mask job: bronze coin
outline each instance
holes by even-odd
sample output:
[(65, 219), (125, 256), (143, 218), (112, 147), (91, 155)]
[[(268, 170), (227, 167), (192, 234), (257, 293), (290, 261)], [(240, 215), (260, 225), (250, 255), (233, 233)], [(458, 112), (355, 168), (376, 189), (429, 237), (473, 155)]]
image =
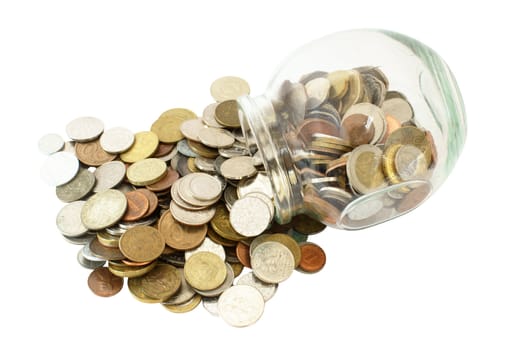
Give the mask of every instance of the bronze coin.
[(90, 246), (90, 250), (93, 255), (104, 260), (120, 260), (125, 259), (125, 257), (119, 248), (109, 247), (102, 245), (99, 241), (97, 237), (91, 241)]
[(175, 145), (175, 143), (166, 143), (160, 142), (155, 152), (151, 157), (158, 158), (162, 157), (168, 154), (174, 149)]
[(158, 199), (157, 195), (153, 192), (147, 189), (142, 188), (137, 190), (135, 190), (143, 194), (148, 200), (149, 204), (149, 208), (146, 213), (143, 217), (144, 218), (148, 217), (154, 213), (158, 207)]
[(398, 119), (391, 115), (387, 115), (385, 116), (386, 122), (386, 130), (384, 135), (381, 141), (379, 142), (385, 143), (385, 142), (390, 134), (401, 127), (401, 123)]
[(353, 114), (343, 118), (341, 126), (341, 137), (344, 139), (349, 141), (351, 145), (355, 147), (364, 144), (369, 144), (372, 140), (375, 134), (375, 129), (374, 125), (371, 120), (367, 115), (361, 114)]
[(129, 229), (124, 233), (123, 233), (119, 242), (119, 248), (128, 259), (135, 262), (145, 262), (154, 260), (158, 258), (164, 250), (165, 246), (165, 241), (159, 231), (153, 227), (142, 225), (138, 226), (135, 226)]
[(147, 189), (154, 192), (160, 192), (165, 191), (171, 188), (175, 181), (179, 179), (180, 176), (178, 172), (170, 168), (169, 168), (166, 175), (161, 179), (155, 183), (146, 186)]
[(191, 150), (195, 153), (205, 158), (215, 158), (219, 155), (218, 150), (214, 148), (208, 147), (199, 142), (194, 141), (189, 139), (187, 139), (187, 143)]
[(244, 243), (242, 242), (238, 242), (236, 246), (236, 255), (241, 264), (246, 267), (251, 268), (250, 250), (248, 246)]
[(306, 272), (312, 273), (320, 271), (324, 266), (326, 262), (326, 255), (323, 249), (319, 246), (313, 243), (306, 242), (301, 244), (300, 243), (301, 255), (301, 259), (299, 265), (300, 269)]
[(148, 265), (154, 261), (138, 262), (134, 262), (130, 260), (126, 259), (124, 259), (123, 258), (122, 263), (128, 266), (137, 267), (145, 266)]
[(340, 132), (337, 126), (330, 122), (317, 118), (312, 118), (304, 120), (298, 128), (297, 135), (307, 144), (311, 144), (314, 138), (313, 135), (314, 134), (320, 133), (338, 137), (340, 136)]
[(127, 209), (122, 219), (124, 221), (130, 222), (139, 220), (145, 216), (149, 209), (149, 201), (145, 194), (141, 192), (136, 190), (137, 191), (132, 191), (125, 193), (127, 200)]
[(110, 297), (118, 293), (122, 289), (123, 285), (123, 278), (115, 276), (111, 273), (107, 267), (99, 267), (92, 271), (88, 278), (88, 285), (91, 291), (95, 294), (102, 297)]
[(158, 223), (158, 229), (164, 238), (167, 245), (178, 250), (189, 250), (198, 247), (204, 240), (208, 228), (206, 224), (197, 226), (193, 226), (185, 225), (175, 220), (168, 209), (161, 217)]
[(83, 163), (87, 165), (96, 167), (113, 160), (116, 158), (116, 154), (110, 154), (104, 151), (100, 144), (99, 139), (94, 141), (82, 143), (75, 143), (75, 152), (78, 159)]

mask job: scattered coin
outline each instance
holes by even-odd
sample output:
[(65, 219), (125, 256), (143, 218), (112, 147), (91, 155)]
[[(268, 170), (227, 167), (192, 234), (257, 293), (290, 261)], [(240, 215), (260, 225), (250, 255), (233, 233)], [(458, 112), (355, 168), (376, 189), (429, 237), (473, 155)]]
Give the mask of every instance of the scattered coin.
[(123, 279), (119, 277), (115, 276), (105, 267), (100, 267), (92, 271), (88, 279), (88, 285), (92, 292), (97, 295), (103, 297), (110, 297), (120, 292), (123, 286)]
[(103, 131), (104, 125), (102, 121), (96, 118), (92, 117), (81, 117), (73, 120), (67, 124), (66, 128), (66, 132), (69, 137), (73, 140), (79, 142), (85, 142), (93, 140), (99, 137)]
[(113, 189), (109, 189), (94, 195), (87, 200), (82, 209), (81, 215), (81, 219), (84, 226), (92, 230), (99, 230), (113, 225), (121, 219), (127, 207), (127, 201), (125, 196), (122, 192)]
[(300, 244), (301, 254), (301, 259), (299, 264), (299, 268), (303, 271), (312, 273), (320, 271), (324, 266), (326, 262), (326, 257), (325, 253), (321, 247), (315, 244), (310, 242)]
[(157, 182), (164, 177), (167, 173), (167, 166), (165, 162), (159, 159), (155, 158), (147, 158), (135, 162), (129, 166), (127, 170), (126, 175), (130, 183), (136, 186), (143, 186), (150, 185)]
[(199, 131), (197, 136), (198, 140), (193, 141), (199, 141), (206, 146), (216, 148), (226, 148), (230, 147), (234, 144), (235, 140), (232, 134), (224, 129), (216, 128), (204, 128)]
[(248, 83), (244, 80), (240, 78), (232, 76), (226, 76), (216, 79), (212, 84), (210, 88), (211, 95), (216, 101), (220, 102), (228, 100), (233, 100), (241, 96), (250, 94), (250, 88)]
[(61, 136), (57, 134), (51, 133), (52, 134), (47, 134), (41, 137), (38, 142), (38, 147), (40, 151), (41, 152), (46, 155), (49, 155), (57, 152), (62, 150), (64, 146), (64, 141)]
[(163, 305), (167, 310), (172, 312), (175, 313), (184, 313), (189, 312), (196, 308), (198, 306), (202, 299), (200, 295), (196, 294), (192, 298), (185, 302), (180, 304), (175, 304), (171, 305), (167, 304), (163, 304)]
[(150, 157), (157, 149), (159, 144), (159, 140), (158, 136), (153, 132), (149, 131), (145, 131), (134, 134), (135, 139), (133, 145), (126, 151), (120, 154), (120, 157), (123, 162), (129, 163), (133, 163), (140, 160)]
[(80, 236), (87, 232), (87, 228), (83, 224), (81, 218), (81, 212), (84, 205), (86, 201), (75, 201), (64, 206), (60, 211), (57, 216), (56, 222), (59, 229), (63, 234), (69, 237), (75, 237)]
[(236, 100), (226, 100), (217, 105), (215, 112), (215, 120), (223, 126), (231, 128), (235, 128), (240, 127), (240, 123), (238, 111), (238, 105)]
[(207, 230), (207, 224), (191, 226), (181, 223), (175, 220), (170, 211), (166, 211), (161, 217), (158, 223), (158, 230), (162, 235), (167, 245), (175, 249), (182, 250), (190, 250), (196, 248), (202, 244), (206, 236)]
[(220, 169), (221, 173), (225, 178), (233, 180), (240, 180), (244, 178), (250, 177), (256, 174), (257, 170), (253, 164), (252, 158), (248, 156), (241, 156), (237, 157), (234, 157), (226, 160), (221, 164)]
[(209, 252), (198, 252), (190, 257), (185, 263), (184, 270), (184, 274), (187, 281), (194, 289), (204, 291), (212, 290), (219, 287), (224, 281), (226, 279), (227, 273), (225, 262), (219, 258), (216, 254)]
[(65, 184), (72, 180), (79, 170), (79, 163), (76, 157), (70, 153), (66, 152), (57, 152), (50, 155), (46, 160), (41, 169), (41, 177), (45, 182), (51, 186), (57, 186)]
[(266, 283), (262, 281), (255, 276), (253, 272), (249, 272), (239, 277), (236, 285), (247, 285), (251, 286), (255, 288), (260, 292), (263, 297), (265, 302), (271, 299), (275, 294), (278, 288), (278, 284), (270, 283)]
[(108, 153), (102, 148), (98, 139), (93, 141), (76, 143), (75, 146), (75, 150), (77, 158), (83, 163), (89, 166), (94, 166), (96, 167), (113, 160), (116, 158), (116, 155)]
[(218, 299), (218, 309), (220, 317), (231, 326), (238, 327), (243, 327), (251, 325), (259, 319), (263, 313), (265, 304), (262, 294), (255, 288), (248, 285), (237, 285), (231, 287), (224, 292)]
[(79, 200), (83, 198), (90, 193), (93, 189), (95, 185), (95, 175), (86, 169), (82, 168), (79, 168), (78, 172), (74, 178), (70, 181), (65, 184), (56, 187), (56, 194), (59, 199), (64, 202), (71, 202)]
[(295, 261), (292, 252), (284, 245), (278, 242), (268, 241), (257, 245), (251, 255), (251, 264), (255, 275), (261, 280), (268, 283), (280, 283), (286, 280), (292, 273), (295, 267)]
[(114, 154), (122, 153), (128, 150), (133, 144), (135, 140), (134, 134), (129, 130), (125, 128), (121, 127), (116, 127), (104, 131), (100, 138), (100, 145), (106, 152)]
[(262, 233), (268, 226), (272, 218), (271, 214), (266, 203), (258, 197), (247, 196), (237, 200), (233, 205), (230, 212), (230, 222), (234, 229), (240, 234), (247, 237), (253, 237)]
[(111, 161), (101, 165), (96, 169), (94, 173), (95, 181), (95, 185), (93, 189), (94, 192), (101, 192), (105, 190), (113, 188), (120, 184), (124, 178), (126, 173), (126, 167), (124, 163), (120, 161)]
[(136, 226), (129, 229), (121, 236), (119, 243), (119, 248), (125, 257), (136, 262), (145, 262), (154, 260), (160, 256), (164, 250), (165, 244), (165, 240), (158, 230), (152, 227), (140, 225), (141, 226)]

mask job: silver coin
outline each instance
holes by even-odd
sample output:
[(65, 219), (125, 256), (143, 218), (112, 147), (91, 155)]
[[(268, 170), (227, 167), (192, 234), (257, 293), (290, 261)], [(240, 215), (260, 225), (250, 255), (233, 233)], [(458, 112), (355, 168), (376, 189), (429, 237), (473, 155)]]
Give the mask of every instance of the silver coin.
[(205, 125), (209, 127), (221, 128), (225, 127), (223, 125), (219, 124), (215, 118), (215, 110), (219, 103), (213, 103), (209, 105), (203, 110), (202, 119)]
[(176, 220), (184, 224), (194, 226), (202, 225), (208, 223), (213, 217), (215, 213), (215, 207), (212, 207), (200, 210), (192, 211), (182, 208), (177, 205), (175, 201), (171, 201), (170, 205), (170, 209), (171, 213)]
[(178, 268), (181, 280), (181, 284), (179, 290), (175, 294), (161, 304), (168, 305), (178, 305), (186, 302), (190, 300), (194, 297), (196, 293), (194, 289), (189, 285), (184, 276), (183, 268)]
[(219, 174), (221, 174), (220, 169), (220, 168), (223, 163), (223, 162), (227, 160), (228, 159), (222, 156), (219, 156), (215, 158), (214, 163), (215, 171)]
[(248, 156), (241, 156), (239, 157), (229, 158), (221, 164), (220, 169), (221, 175), (228, 179), (234, 180), (238, 180), (255, 175), (257, 171), (252, 162), (252, 158)]
[(66, 132), (69, 138), (75, 141), (82, 142), (90, 141), (95, 139), (100, 136), (104, 129), (104, 125), (102, 121), (97, 118), (91, 117), (80, 117), (73, 120), (67, 124), (66, 128)]
[(254, 287), (246, 285), (237, 285), (229, 288), (219, 297), (218, 304), (218, 309), (220, 317), (231, 326), (238, 327), (243, 327), (248, 326), (256, 322), (263, 314), (265, 303), (261, 293)]
[(412, 119), (414, 115), (413, 108), (405, 98), (397, 97), (392, 97), (384, 101), (382, 105), (382, 109), (385, 115), (390, 115), (394, 117), (399, 120), (402, 124), (408, 122)]
[(212, 83), (210, 88), (210, 92), (213, 98), (218, 102), (229, 100), (234, 100), (241, 96), (250, 94), (250, 89), (249, 85), (246, 81), (241, 78), (233, 76), (226, 76), (217, 79)]
[(44, 163), (41, 169), (41, 178), (48, 184), (52, 186), (58, 186), (67, 183), (73, 179), (79, 170), (79, 161), (73, 154), (61, 151), (51, 154)]
[(308, 81), (305, 85), (306, 92), (308, 99), (307, 98), (306, 109), (312, 109), (316, 108), (322, 104), (326, 101), (329, 95), (330, 84), (329, 80), (324, 77), (319, 77)]
[(85, 268), (90, 269), (95, 269), (99, 267), (101, 267), (105, 264), (105, 260), (90, 260), (84, 257), (83, 252), (82, 254), (83, 249), (83, 248), (77, 252), (77, 260), (80, 265)]
[(234, 203), (238, 198), (237, 188), (231, 185), (228, 185), (224, 191), (223, 196), (224, 201), (228, 210), (231, 210), (231, 208)]
[(249, 272), (239, 277), (238, 281), (237, 281), (236, 285), (248, 285), (256, 288), (262, 295), (265, 302), (271, 299), (275, 294), (278, 288), (278, 284), (272, 283), (267, 283), (262, 281), (255, 276), (253, 272)]
[(226, 257), (225, 251), (223, 246), (214, 242), (209, 238), (205, 237), (204, 241), (202, 242), (200, 246), (192, 250), (185, 251), (185, 260), (187, 260), (193, 255), (196, 253), (205, 251), (213, 253), (220, 257), (223, 261), (227, 258)]
[(235, 278), (233, 269), (232, 268), (230, 264), (226, 262), (225, 264), (226, 266), (227, 274), (225, 279), (223, 283), (218, 287), (212, 290), (205, 291), (199, 290), (196, 289), (196, 292), (201, 295), (207, 297), (213, 297), (221, 295), (222, 293), (233, 285), (234, 278)]
[(204, 172), (211, 173), (215, 173), (215, 159), (208, 158), (202, 157), (197, 157), (195, 158), (194, 159), (194, 163), (196, 167), (200, 170)]
[(219, 148), (218, 151), (220, 156), (227, 158), (232, 158), (237, 157), (246, 156), (250, 155), (250, 152), (246, 145), (238, 142), (235, 142), (231, 147), (227, 148)]
[(202, 297), (202, 302), (203, 306), (211, 315), (215, 316), (219, 316), (218, 305), (218, 297), (212, 297), (210, 298), (206, 297)]
[(420, 149), (413, 145), (409, 144), (405, 144), (398, 149), (395, 156), (395, 167), (398, 174), (403, 181), (405, 181), (417, 179), (421, 179), (427, 172), (428, 166), (427, 161), (424, 154)]
[(232, 134), (228, 131), (224, 129), (216, 128), (202, 128), (197, 135), (200, 142), (205, 145), (209, 147), (216, 148), (229, 148), (234, 144), (235, 140)]
[(250, 242), (249, 251), (249, 255), (252, 257), (254, 250), (257, 246), (265, 241), (267, 237), (268, 237), (272, 234), (265, 233), (256, 237)]
[(127, 231), (128, 230), (120, 227), (118, 226), (120, 225), (116, 225), (109, 227), (105, 228), (106, 232), (114, 236), (120, 237), (121, 235)]
[(273, 200), (265, 194), (264, 193), (256, 192), (251, 192), (247, 194), (246, 193), (246, 197), (256, 197), (264, 202), (265, 202), (266, 205), (270, 213), (271, 218), (273, 218), (275, 214), (275, 208)]
[(149, 226), (156, 222), (158, 220), (159, 216), (155, 213), (150, 216), (137, 221), (130, 222), (126, 222), (122, 221), (118, 222), (119, 229), (123, 229), (127, 230), (133, 227), (138, 226)]
[(75, 237), (80, 236), (87, 232), (88, 230), (83, 224), (81, 220), (81, 212), (84, 205), (86, 201), (76, 201), (68, 204), (63, 207), (59, 212), (57, 216), (56, 221), (57, 226), (61, 232), (65, 235), (69, 237)]
[(258, 235), (265, 231), (272, 219), (271, 214), (267, 205), (262, 199), (255, 197), (251, 197), (247, 196), (237, 200), (232, 206), (230, 213), (230, 222), (234, 229), (240, 234), (247, 237), (253, 237)]
[(92, 230), (99, 230), (113, 225), (119, 221), (125, 213), (127, 206), (127, 200), (125, 195), (121, 191), (110, 189), (97, 193), (87, 200), (82, 209), (81, 218), (84, 226)]
[(176, 204), (182, 208), (189, 210), (194, 210), (192, 211), (205, 209), (209, 206), (205, 205), (198, 206), (190, 204), (183, 200), (179, 193), (181, 184), (181, 182), (183, 178), (179, 178), (172, 186), (170, 191), (172, 200), (176, 202)]
[(183, 177), (187, 175), (188, 174), (192, 173), (188, 166), (188, 158), (184, 156), (180, 156), (178, 161), (177, 168), (178, 173)]
[(251, 257), (251, 266), (256, 277), (265, 282), (270, 283), (280, 283), (287, 279), (292, 273), (295, 267), (294, 257), (291, 251), (281, 243), (272, 241), (266, 241), (256, 246), (253, 251)]
[(200, 142), (198, 135), (202, 130), (206, 129), (206, 126), (201, 119), (195, 118), (197, 119), (193, 119), (185, 120), (180, 126), (180, 130), (183, 135), (188, 139), (198, 142)]
[(199, 200), (205, 201), (209, 201), (217, 199), (221, 196), (222, 190), (220, 182), (217, 179), (210, 175), (202, 173), (195, 173), (191, 178), (189, 182), (189, 190), (193, 197)]
[(64, 202), (72, 202), (81, 199), (91, 192), (95, 184), (95, 178), (93, 174), (88, 170), (80, 167), (77, 174), (72, 180), (65, 184), (56, 187), (56, 194), (59, 199)]
[(85, 244), (81, 250), (81, 253), (84, 257), (85, 258), (90, 261), (101, 262), (99, 261), (104, 261), (106, 260), (102, 258), (97, 256), (90, 250), (91, 244), (95, 237), (94, 238), (87, 243), (88, 244)]
[(183, 139), (178, 142), (176, 147), (177, 147), (178, 152), (187, 157), (196, 157), (198, 156), (189, 146), (186, 139)]
[(115, 154), (122, 153), (128, 150), (133, 144), (135, 140), (134, 134), (129, 130), (123, 127), (116, 127), (104, 131), (100, 138), (100, 145), (106, 152)]
[(96, 233), (92, 234), (89, 232), (80, 236), (74, 237), (63, 235), (62, 236), (67, 242), (76, 245), (85, 245), (87, 244), (96, 238)]
[(93, 189), (94, 192), (101, 192), (105, 190), (113, 188), (120, 184), (124, 178), (126, 174), (126, 167), (124, 163), (120, 161), (111, 161), (101, 165), (95, 170), (94, 174), (96, 181), (96, 183)]
[(265, 194), (268, 198), (273, 198), (273, 191), (271, 183), (268, 177), (265, 172), (259, 172), (253, 177), (244, 179), (239, 182), (237, 189), (238, 197), (243, 197), (249, 193), (253, 192), (257, 192)]
[(38, 142), (38, 147), (40, 151), (41, 152), (46, 155), (49, 155), (62, 150), (64, 146), (64, 141), (61, 136), (57, 134), (51, 133), (52, 134), (47, 134), (41, 137)]

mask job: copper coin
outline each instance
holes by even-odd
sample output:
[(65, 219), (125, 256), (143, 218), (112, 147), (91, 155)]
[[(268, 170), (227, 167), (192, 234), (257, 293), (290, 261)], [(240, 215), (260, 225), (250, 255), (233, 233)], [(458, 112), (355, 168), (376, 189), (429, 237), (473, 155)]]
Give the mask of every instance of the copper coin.
[(384, 135), (381, 141), (383, 144), (387, 140), (388, 136), (394, 131), (401, 127), (401, 123), (398, 119), (391, 115), (387, 115), (385, 116), (386, 122), (386, 130)]
[(100, 144), (99, 140), (83, 143), (75, 143), (75, 150), (77, 158), (83, 163), (90, 166), (99, 166), (116, 158), (116, 154), (110, 154), (104, 151)]
[(169, 168), (165, 176), (161, 179), (155, 183), (146, 186), (147, 189), (154, 192), (160, 192), (165, 191), (171, 188), (175, 181), (179, 179), (180, 176), (178, 172), (170, 168)]
[(88, 285), (92, 292), (97, 295), (103, 297), (110, 297), (118, 293), (122, 289), (123, 285), (123, 278), (116, 276), (111, 273), (107, 267), (100, 267), (92, 271), (88, 278)]
[(251, 268), (251, 266), (250, 251), (249, 246), (242, 242), (238, 242), (236, 246), (236, 256), (242, 265), (246, 267)]
[(362, 114), (353, 114), (343, 118), (341, 126), (341, 137), (344, 139), (349, 141), (351, 145), (355, 147), (364, 144), (369, 144), (372, 140), (375, 134), (375, 128), (372, 122), (371, 123), (371, 118), (366, 115)]
[(304, 271), (312, 273), (320, 271), (324, 266), (326, 262), (326, 255), (323, 249), (319, 246), (313, 243), (306, 242), (301, 244), (300, 243), (301, 253), (301, 259), (299, 264), (299, 268)]
[(137, 190), (135, 190), (143, 194), (148, 200), (149, 204), (149, 208), (146, 213), (143, 217), (144, 218), (148, 217), (153, 214), (158, 207), (158, 199), (157, 195), (153, 192), (147, 189), (142, 188)]
[(164, 143), (160, 142), (155, 152), (151, 157), (158, 158), (162, 157), (168, 154), (174, 149), (175, 145), (174, 143)]
[(135, 262), (145, 262), (154, 260), (159, 257), (164, 250), (165, 246), (165, 242), (163, 237), (158, 230), (153, 227), (142, 225), (135, 226), (127, 230), (121, 237), (119, 244), (119, 248), (128, 259)]
[(117, 248), (104, 246), (99, 242), (98, 238), (94, 238), (90, 243), (89, 249), (93, 255), (104, 260), (121, 260), (126, 258), (121, 251)]
[(313, 140), (313, 134), (320, 133), (338, 137), (340, 136), (340, 132), (335, 124), (329, 122), (318, 118), (310, 118), (305, 120), (298, 128), (298, 135), (306, 144), (311, 144)]
[(205, 223), (204, 225), (192, 226), (186, 225), (176, 221), (168, 209), (161, 217), (158, 223), (158, 229), (164, 238), (167, 245), (178, 250), (189, 250), (198, 247), (205, 239), (208, 227)]
[(138, 267), (140, 266), (144, 266), (148, 265), (154, 261), (139, 262), (135, 262), (128, 259), (124, 259), (123, 258), (122, 263), (128, 266)]
[(137, 191), (132, 191), (125, 193), (127, 200), (127, 209), (122, 219), (124, 221), (130, 222), (139, 220), (145, 216), (149, 209), (149, 201), (145, 194), (141, 192), (136, 190)]

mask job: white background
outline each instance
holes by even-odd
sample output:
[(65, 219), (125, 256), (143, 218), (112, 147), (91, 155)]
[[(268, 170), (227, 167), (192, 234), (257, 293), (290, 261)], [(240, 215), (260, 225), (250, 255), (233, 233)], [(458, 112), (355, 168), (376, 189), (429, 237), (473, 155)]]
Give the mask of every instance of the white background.
[[(510, 190), (510, 88), (511, 78), (510, 12), (497, 1), (482, 1), (453, 6), (451, 1), (308, 1), (302, 4), (280, 1), (219, 1), (116, 2), (90, 1), (1, 1), (0, 10), (1, 220), (0, 348), (141, 349), (229, 348), (460, 349), (512, 349), (512, 254)], [(200, 307), (186, 315), (171, 314), (160, 306), (142, 304), (133, 299), (127, 289), (109, 300), (96, 297), (87, 289), (88, 272), (75, 262), (78, 246), (69, 245), (60, 236), (53, 221), (62, 204), (54, 197), (54, 191), (39, 179), (39, 168), (45, 158), (36, 149), (40, 135), (54, 131), (64, 136), (65, 123), (78, 116), (93, 115), (103, 119), (107, 127), (122, 125), (136, 131), (146, 130), (162, 111), (174, 107), (187, 107), (199, 113), (211, 100), (208, 87), (215, 78), (225, 75), (240, 75), (250, 82), (254, 94), (262, 93), (277, 64), (292, 50), (306, 42), (336, 31), (364, 27), (381, 27), (402, 32), (429, 44), (448, 62), (458, 80), (467, 107), (468, 141), (453, 173), (437, 193), (419, 209), (399, 219), (358, 233), (330, 229), (311, 239), (325, 248), (329, 264), (317, 275), (295, 274), (279, 287), (277, 295), (267, 303), (265, 313), (256, 325), (243, 329), (232, 328)]]

